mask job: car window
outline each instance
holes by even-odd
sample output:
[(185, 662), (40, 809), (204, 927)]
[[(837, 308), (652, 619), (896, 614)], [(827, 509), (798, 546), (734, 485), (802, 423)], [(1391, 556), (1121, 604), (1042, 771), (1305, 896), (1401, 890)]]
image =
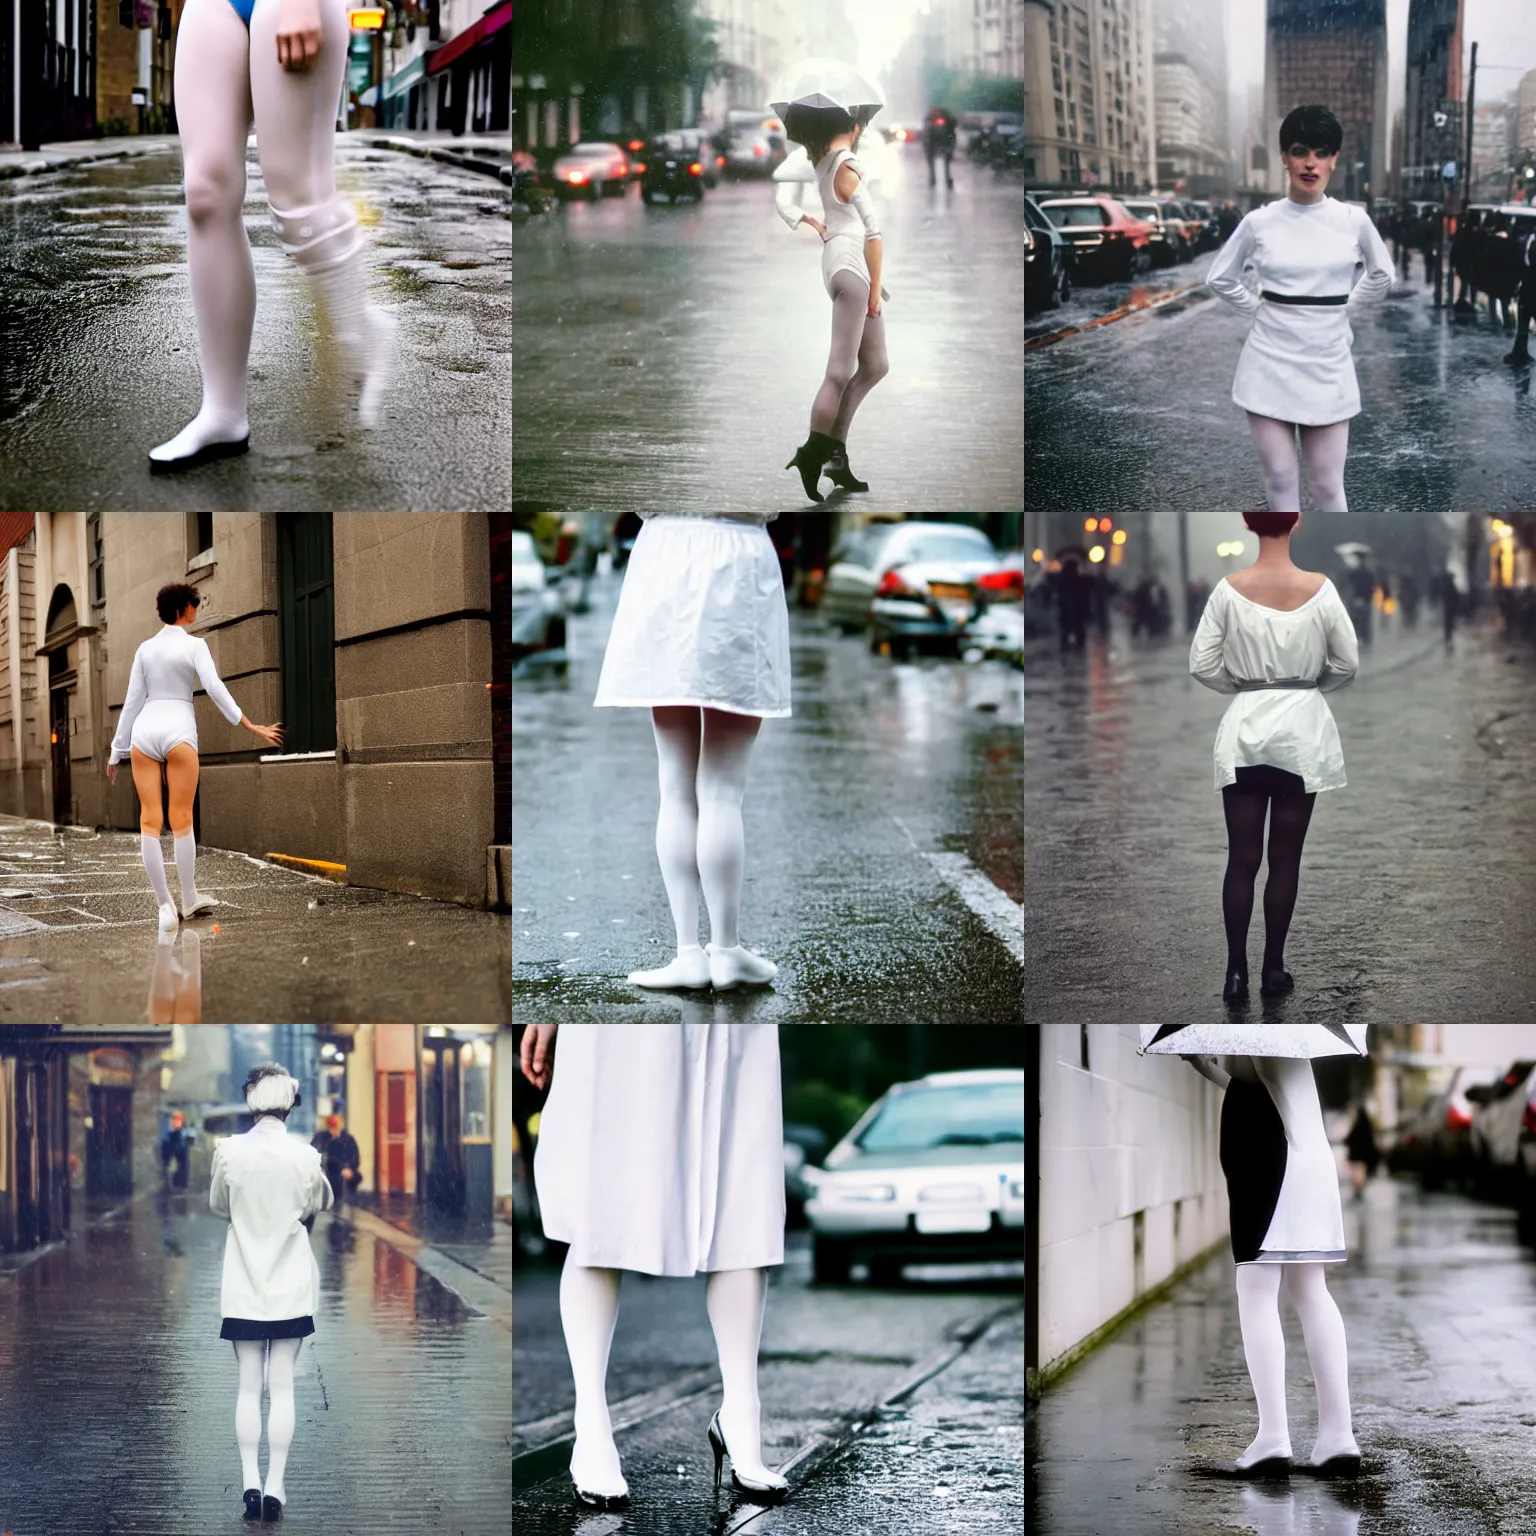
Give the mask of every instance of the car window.
[(995, 549), (985, 535), (976, 530), (957, 528), (940, 530), (921, 530), (894, 541), (887, 552), (888, 562), (915, 562), (973, 561), (995, 559)]
[(515, 563), (528, 563), (537, 561), (538, 557), (535, 543), (531, 534), (525, 530), (512, 530), (512, 555)]
[(1049, 206), (1044, 210), (1058, 228), (1067, 227), (1088, 227), (1103, 226), (1109, 222), (1104, 209), (1098, 204), (1084, 205), (1067, 205)]
[(867, 569), (874, 568), (874, 554), (887, 534), (887, 529), (871, 527), (855, 530), (846, 535), (843, 541), (833, 553), (831, 564), (848, 564)]
[(1021, 1089), (1016, 1082), (916, 1089), (890, 1097), (856, 1140), (864, 1152), (918, 1151), (943, 1146), (1022, 1145), (1024, 1138), (1024, 1113)]

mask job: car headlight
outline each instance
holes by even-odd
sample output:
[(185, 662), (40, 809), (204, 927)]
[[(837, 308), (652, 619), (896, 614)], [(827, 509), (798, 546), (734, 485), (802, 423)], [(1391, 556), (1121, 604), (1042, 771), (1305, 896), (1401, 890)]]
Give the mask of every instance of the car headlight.
[(823, 1188), (822, 1193), (830, 1194), (835, 1198), (846, 1201), (861, 1202), (879, 1202), (894, 1201), (896, 1194), (894, 1186), (888, 1185), (861, 1185)]

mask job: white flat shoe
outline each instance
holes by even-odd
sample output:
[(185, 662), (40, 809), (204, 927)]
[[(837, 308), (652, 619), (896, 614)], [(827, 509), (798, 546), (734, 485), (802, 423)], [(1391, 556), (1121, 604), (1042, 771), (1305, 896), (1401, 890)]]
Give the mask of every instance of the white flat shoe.
[(214, 898), (198, 895), (191, 906), (182, 908), (182, 916), (184, 920), (189, 920), (197, 916), (211, 911), (217, 903)]
[(728, 949), (723, 949), (711, 944), (706, 946), (710, 981), (716, 991), (728, 990), (745, 985), (768, 985), (778, 973), (776, 964), (739, 945)]
[(158, 907), (158, 921), (159, 931), (162, 935), (175, 932), (179, 926), (179, 918), (176, 907), (171, 904), (163, 904)]

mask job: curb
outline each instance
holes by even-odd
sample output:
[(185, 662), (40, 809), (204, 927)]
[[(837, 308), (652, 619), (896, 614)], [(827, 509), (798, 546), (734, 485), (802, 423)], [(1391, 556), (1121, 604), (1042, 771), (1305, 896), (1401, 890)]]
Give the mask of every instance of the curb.
[(120, 148), (98, 153), (82, 153), (46, 158), (46, 152), (39, 152), (36, 159), (0, 164), (0, 180), (11, 179), (69, 169), (88, 164), (104, 163), (168, 152), (171, 145), (158, 143), (145, 145), (129, 143)]
[(387, 135), (362, 135), (362, 142), (371, 147), (396, 151), (435, 161), (495, 178), (510, 191), (513, 183), (513, 170), (511, 166), (469, 151), (452, 150), (445, 147)]

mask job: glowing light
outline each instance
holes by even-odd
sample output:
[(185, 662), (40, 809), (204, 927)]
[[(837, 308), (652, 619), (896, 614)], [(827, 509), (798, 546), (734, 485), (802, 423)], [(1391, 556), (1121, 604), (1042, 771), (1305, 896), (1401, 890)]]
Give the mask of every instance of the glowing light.
[(1118, 546), (1126, 544), (1127, 538), (1127, 533), (1124, 529), (1115, 531), (1112, 537), (1112, 543)]
[(1088, 557), (1091, 563), (1097, 564), (1102, 562), (1105, 558), (1106, 551), (1102, 545), (1095, 545), (1088, 551)]
[(1043, 550), (1039, 548), (1035, 548), (1032, 552), (1031, 556), (1032, 562), (1039, 564), (1044, 562), (1044, 554)]
[(1095, 518), (1088, 518), (1085, 522), (1084, 527), (1086, 532), (1093, 532), (1097, 531), (1099, 521)]

